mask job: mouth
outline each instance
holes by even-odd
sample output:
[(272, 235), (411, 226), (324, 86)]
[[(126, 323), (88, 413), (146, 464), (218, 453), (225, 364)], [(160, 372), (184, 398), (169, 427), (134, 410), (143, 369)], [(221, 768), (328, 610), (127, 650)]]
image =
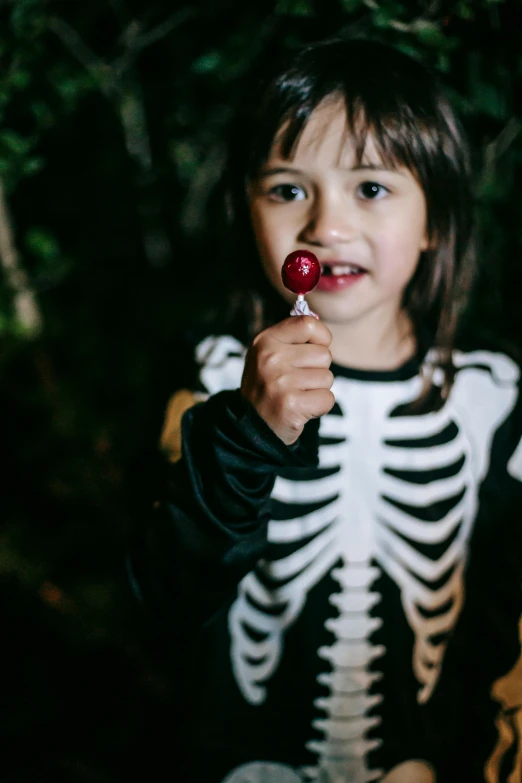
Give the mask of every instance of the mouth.
[(347, 275), (358, 275), (366, 273), (367, 270), (353, 263), (332, 261), (321, 262), (322, 275), (329, 277), (333, 276), (335, 277), (339, 277)]
[(332, 292), (340, 290), (352, 285), (363, 278), (369, 271), (353, 262), (335, 261), (321, 261), (321, 267), (322, 273), (317, 288), (320, 290)]

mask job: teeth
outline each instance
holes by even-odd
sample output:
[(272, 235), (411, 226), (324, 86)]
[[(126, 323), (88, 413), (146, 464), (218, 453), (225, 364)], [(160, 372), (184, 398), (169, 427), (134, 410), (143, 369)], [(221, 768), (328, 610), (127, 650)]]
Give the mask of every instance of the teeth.
[(331, 267), (331, 274), (335, 276), (339, 276), (353, 274), (357, 274), (363, 271), (362, 269), (354, 265), (348, 264), (339, 264)]

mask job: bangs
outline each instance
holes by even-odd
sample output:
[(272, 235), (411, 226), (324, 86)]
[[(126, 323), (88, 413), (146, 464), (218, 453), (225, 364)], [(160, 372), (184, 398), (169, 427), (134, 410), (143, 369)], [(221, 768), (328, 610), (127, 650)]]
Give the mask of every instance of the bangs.
[[(315, 109), (331, 106), (345, 111), (346, 121), (345, 135), (353, 147), (356, 165), (361, 165), (364, 161), (369, 140), (380, 162), (390, 169), (408, 168), (417, 179), (421, 179), (425, 165), (419, 158), (419, 146), (417, 136), (420, 130), (419, 125), (403, 105), (385, 114), (375, 111), (365, 101), (363, 95), (350, 99), (339, 91), (319, 99), (312, 104), (306, 106), (296, 105), (281, 120), (277, 137), (283, 158), (291, 160), (295, 153), (302, 134)], [(256, 165), (261, 166), (270, 153), (270, 148), (263, 151)]]

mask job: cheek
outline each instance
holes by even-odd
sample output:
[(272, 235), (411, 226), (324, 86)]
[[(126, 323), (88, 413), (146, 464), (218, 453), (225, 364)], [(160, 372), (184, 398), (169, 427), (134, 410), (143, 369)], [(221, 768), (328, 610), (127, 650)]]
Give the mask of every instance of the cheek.
[(258, 212), (252, 209), (252, 223), (258, 251), (265, 269), (271, 276), (275, 273), (279, 278), (282, 265), (286, 256), (293, 248), (286, 225), (275, 212), (269, 213), (263, 210)]
[(416, 231), (405, 230), (403, 231), (384, 232), (377, 238), (380, 260), (380, 270), (382, 278), (394, 290), (399, 291), (406, 286), (415, 272), (420, 257), (422, 238)]
[(278, 250), (277, 232), (271, 230), (270, 225), (267, 225), (266, 221), (259, 221), (253, 224), (257, 249), (263, 270), (266, 276), (275, 288), (281, 292), (285, 290), (281, 278), (281, 270), (284, 258)]
[(255, 238), (260, 253), (265, 257), (270, 256), (274, 254), (274, 247), (277, 246), (277, 224), (262, 210), (256, 210), (255, 206), (251, 211), (252, 224)]

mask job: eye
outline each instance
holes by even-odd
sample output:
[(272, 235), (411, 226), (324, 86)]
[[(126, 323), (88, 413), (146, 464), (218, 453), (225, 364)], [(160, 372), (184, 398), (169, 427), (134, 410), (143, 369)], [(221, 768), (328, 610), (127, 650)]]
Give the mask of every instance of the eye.
[(386, 187), (376, 182), (367, 181), (360, 184), (357, 189), (360, 196), (366, 200), (376, 200), (383, 197), (390, 192)]
[(301, 187), (291, 184), (279, 184), (269, 189), (269, 194), (273, 200), (281, 202), (303, 201), (306, 197), (306, 193)]

